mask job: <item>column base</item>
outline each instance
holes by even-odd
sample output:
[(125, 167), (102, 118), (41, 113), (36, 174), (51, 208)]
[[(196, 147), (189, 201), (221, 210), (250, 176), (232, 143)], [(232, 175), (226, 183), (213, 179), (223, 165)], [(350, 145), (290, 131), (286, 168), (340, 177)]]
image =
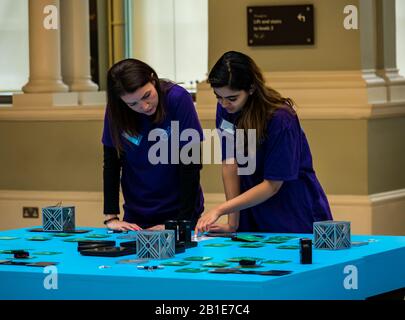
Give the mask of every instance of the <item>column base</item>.
[(388, 99), (385, 81), (383, 78), (377, 75), (376, 70), (372, 69), (368, 70), (362, 70), (362, 76), (366, 84), (367, 88), (368, 102), (371, 104), (382, 103), (386, 103)]
[(75, 92), (97, 92), (98, 90), (98, 85), (89, 79), (76, 79), (76, 80), (72, 82), (67, 82), (69, 81), (65, 80), (69, 85), (69, 87), (70, 91)]
[(98, 91), (96, 92), (78, 92), (78, 94), (79, 104), (83, 106), (95, 106), (93, 105), (100, 106), (100, 105), (105, 106), (106, 104), (106, 92), (104, 91)]
[(65, 84), (60, 80), (30, 80), (27, 84), (23, 86), (22, 91), (25, 93), (49, 93), (68, 92), (69, 90), (68, 86)]
[(78, 93), (72, 92), (68, 92), (64, 93), (33, 93), (13, 94), (13, 107), (20, 108), (37, 108), (41, 109), (53, 107), (62, 107), (67, 106), (71, 107), (74, 106), (78, 106)]
[(405, 102), (405, 78), (399, 74), (399, 69), (395, 68), (387, 68), (383, 70), (379, 70), (380, 74), (385, 80), (387, 88), (388, 101), (393, 102)]

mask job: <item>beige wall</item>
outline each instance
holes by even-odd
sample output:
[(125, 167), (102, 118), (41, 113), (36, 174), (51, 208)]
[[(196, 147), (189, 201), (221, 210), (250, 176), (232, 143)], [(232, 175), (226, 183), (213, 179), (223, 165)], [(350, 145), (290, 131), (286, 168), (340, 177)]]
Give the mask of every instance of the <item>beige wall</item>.
[(367, 194), (367, 121), (363, 120), (302, 120), (301, 122), (309, 143), (313, 158), (314, 169), (319, 179), (327, 194), (350, 194), (354, 195)]
[[(102, 148), (101, 140), (103, 121), (13, 122), (0, 122), (0, 143), (1, 147), (0, 168), (0, 189), (13, 190), (102, 191)], [(405, 118), (393, 118), (395, 119), (361, 120), (301, 120), (312, 151), (314, 167), (318, 177), (328, 194), (347, 194), (358, 195), (382, 192), (405, 188), (405, 172), (402, 167), (405, 162), (405, 150), (403, 142), (405, 123)], [(222, 192), (222, 185), (220, 165), (204, 165), (201, 180), (205, 192), (214, 193)], [(203, 128), (214, 129), (214, 121), (201, 121)]]
[(368, 122), (368, 157), (369, 161), (368, 172), (369, 179), (368, 188), (368, 193), (372, 194), (376, 193), (405, 188), (405, 171), (404, 167), (405, 163), (405, 117), (390, 119), (373, 119)]
[[(264, 71), (337, 70), (345, 70), (360, 69), (360, 36), (358, 30), (345, 30), (343, 26), (344, 15), (343, 8), (347, 5), (358, 5), (359, 0), (314, 0), (309, 2), (305, 0), (296, 0), (292, 2), (288, 2), (277, 0), (209, 0), (209, 68), (211, 68), (220, 56), (225, 52), (229, 50), (241, 51), (251, 56)], [(293, 4), (307, 4), (314, 3), (315, 11), (315, 46), (283, 46), (261, 47), (248, 47), (247, 42), (247, 21), (246, 6)]]
[(0, 165), (0, 189), (13, 190), (51, 190), (94, 191), (102, 189), (102, 147), (101, 143), (102, 121), (89, 121), (23, 122), (6, 122), (0, 122), (0, 144), (1, 148)]
[[(27, 190), (36, 191), (41, 190), (64, 191), (102, 191), (102, 167), (103, 159), (101, 139), (103, 125), (103, 121), (69, 121), (45, 122), (22, 121), (17, 122), (3, 121), (0, 125), (0, 144), (1, 148), (0, 165), (0, 190)], [(222, 192), (222, 184), (219, 165), (205, 165), (201, 176), (202, 186), (206, 192)], [(202, 127), (207, 128), (213, 128), (215, 123), (202, 120)]]

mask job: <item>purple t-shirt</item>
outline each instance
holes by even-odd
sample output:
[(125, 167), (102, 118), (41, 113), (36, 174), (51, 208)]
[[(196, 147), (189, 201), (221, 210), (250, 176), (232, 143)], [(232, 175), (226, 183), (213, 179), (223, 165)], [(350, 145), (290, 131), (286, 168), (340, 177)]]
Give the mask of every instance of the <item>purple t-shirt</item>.
[[(180, 194), (179, 165), (173, 164), (171, 150), (173, 126), (172, 121), (177, 121), (179, 128), (179, 133), (186, 129), (195, 129), (199, 134), (200, 142), (203, 138), (202, 129), (191, 97), (187, 91), (178, 85), (174, 85), (166, 93), (165, 98), (166, 117), (162, 124), (154, 124), (147, 115), (139, 114), (141, 120), (140, 125), (141, 129), (138, 136), (134, 137), (124, 134), (121, 139), (124, 150), (122, 161), (121, 188), (124, 199), (124, 221), (137, 224), (144, 228), (158, 224), (163, 224), (167, 220), (174, 219), (178, 216), (180, 209)], [(152, 164), (148, 156), (149, 149), (153, 146), (157, 147), (156, 143), (161, 141), (158, 137), (156, 141), (148, 141), (148, 133), (154, 129), (159, 129), (162, 133), (161, 138), (168, 142), (167, 155), (168, 163)], [(105, 115), (102, 143), (107, 146), (114, 147), (110, 132), (108, 119)], [(199, 191), (199, 198), (196, 202), (196, 211), (199, 215), (203, 210), (203, 194), (200, 186)], [(180, 148), (189, 142), (179, 142)], [(180, 152), (179, 148), (175, 148), (176, 152)], [(159, 149), (165, 153), (165, 148)], [(153, 153), (162, 156), (159, 152)]]
[[(279, 233), (312, 233), (314, 221), (333, 220), (326, 196), (314, 172), (311, 153), (306, 137), (301, 127), (297, 116), (283, 109), (278, 109), (268, 123), (266, 139), (257, 146), (256, 154), (253, 158), (256, 163), (255, 173), (248, 175), (240, 175), (241, 193), (261, 183), (264, 179), (284, 182), (278, 193), (262, 203), (250, 208), (241, 211), (238, 231), (272, 232)], [(228, 134), (222, 139), (222, 160), (226, 159), (224, 143), (232, 131), (231, 125), (235, 124), (239, 113), (233, 114), (228, 113), (219, 103), (217, 106), (216, 123), (217, 128), (221, 130), (227, 130)]]

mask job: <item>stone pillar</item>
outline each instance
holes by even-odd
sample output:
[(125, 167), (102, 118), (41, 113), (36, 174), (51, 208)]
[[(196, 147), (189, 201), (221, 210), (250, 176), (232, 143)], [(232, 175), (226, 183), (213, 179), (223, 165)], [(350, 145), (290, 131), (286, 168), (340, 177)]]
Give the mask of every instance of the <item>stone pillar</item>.
[(109, 61), (110, 65), (111, 65), (125, 58), (125, 25), (124, 4), (124, 0), (113, 0), (115, 1), (108, 0), (109, 25), (109, 36), (110, 46)]
[(397, 68), (396, 55), (396, 23), (395, 0), (377, 0), (377, 7), (378, 17), (377, 21), (378, 31), (378, 52), (377, 67), (379, 75), (386, 80), (388, 101), (393, 102), (403, 102), (405, 99), (405, 78), (399, 74), (399, 69)]
[(90, 61), (90, 45), (89, 22), (89, 4), (88, 0), (61, 0), (61, 22), (62, 54), (62, 73), (64, 82), (69, 86), (70, 91), (81, 92), (98, 91), (98, 86), (91, 80)]
[(361, 17), (360, 22), (360, 28), (361, 64), (363, 76), (366, 83), (368, 96), (368, 101), (371, 103), (385, 103), (387, 100), (387, 92), (384, 79), (381, 76), (377, 75), (377, 30), (377, 8), (375, 0), (361, 0), (359, 1)]
[(60, 43), (60, 32), (59, 21), (56, 29), (46, 29), (44, 25), (44, 19), (51, 13), (44, 13), (44, 9), (50, 5), (57, 9), (55, 15), (59, 20), (59, 0), (30, 0), (29, 3), (29, 67), (30, 74), (28, 83), (21, 89), (26, 93), (42, 93), (67, 92), (68, 88), (63, 82), (61, 76)]

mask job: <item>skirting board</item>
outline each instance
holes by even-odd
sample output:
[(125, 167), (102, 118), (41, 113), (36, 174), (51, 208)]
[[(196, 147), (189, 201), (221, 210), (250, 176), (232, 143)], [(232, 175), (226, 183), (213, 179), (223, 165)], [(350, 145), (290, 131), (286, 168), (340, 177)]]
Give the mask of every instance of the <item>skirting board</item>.
[[(103, 227), (103, 216), (102, 212), (103, 206), (103, 196), (101, 192), (71, 192), (0, 190), (0, 230), (42, 225), (41, 208), (46, 206), (53, 205), (61, 201), (65, 205), (72, 205), (76, 207), (76, 225), (83, 226)], [(351, 221), (352, 234), (374, 234), (405, 235), (405, 189), (369, 195), (328, 195), (329, 202), (333, 213), (334, 220)], [(205, 211), (209, 210), (224, 201), (225, 197), (220, 193), (205, 193)], [(38, 207), (40, 212), (39, 218), (33, 219), (23, 218), (22, 207)], [(223, 217), (220, 221), (225, 222), (227, 217)]]

